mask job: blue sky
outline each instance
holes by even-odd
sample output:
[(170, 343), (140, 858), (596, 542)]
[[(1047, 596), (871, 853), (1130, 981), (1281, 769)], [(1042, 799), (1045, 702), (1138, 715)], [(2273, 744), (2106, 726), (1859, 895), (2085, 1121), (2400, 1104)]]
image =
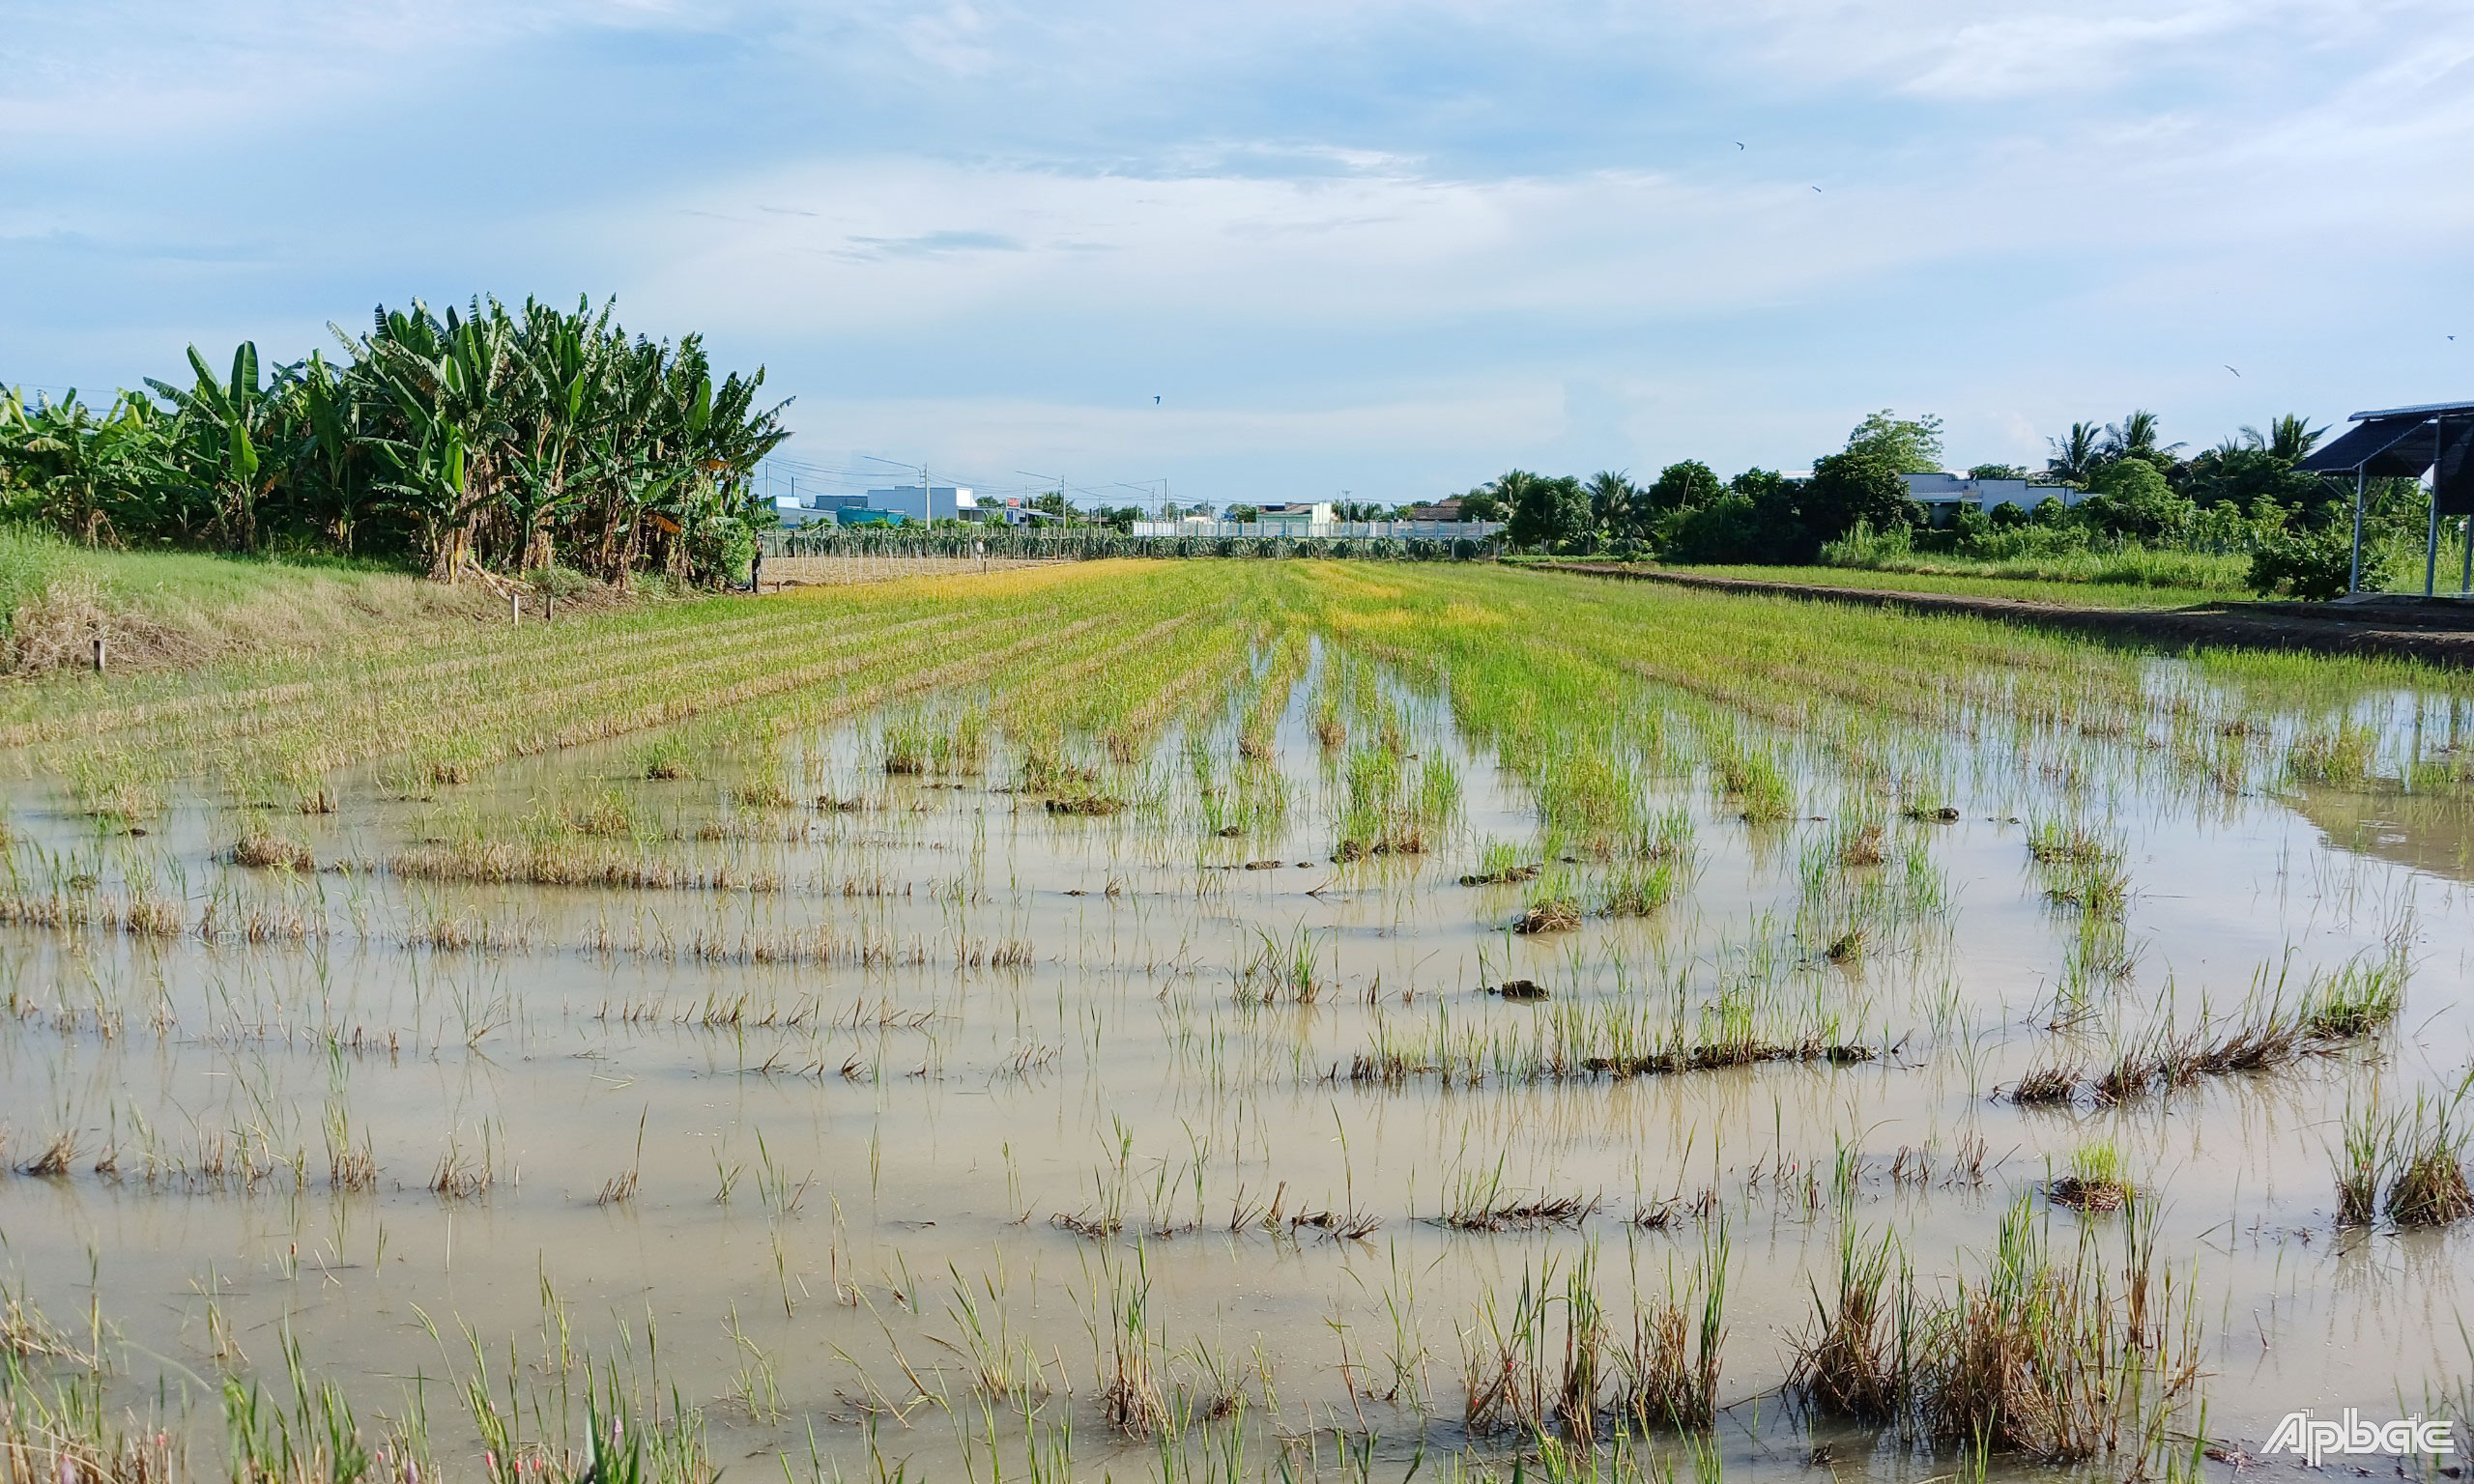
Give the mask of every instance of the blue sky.
[(786, 451), (820, 472), (900, 459), (992, 489), (1031, 485), (1024, 469), (1101, 493), (1165, 478), (1178, 499), (1422, 499), (1521, 466), (1554, 471), (1806, 465), (1872, 408), (1943, 415), (1953, 462), (2033, 461), (2063, 424), (2150, 406), (2194, 445), (2290, 410), (2330, 421), (2359, 408), (2474, 395), (2474, 7), (2458, 0), (1687, 0), (1670, 5), (1287, 0), (1221, 7), (1047, 0), (1040, 4), (712, 3), (0, 0), (0, 383), (101, 388), (174, 372), (188, 342), (295, 357), (387, 301), (615, 294), (632, 329), (704, 332), (724, 365), (764, 364), (799, 436)]

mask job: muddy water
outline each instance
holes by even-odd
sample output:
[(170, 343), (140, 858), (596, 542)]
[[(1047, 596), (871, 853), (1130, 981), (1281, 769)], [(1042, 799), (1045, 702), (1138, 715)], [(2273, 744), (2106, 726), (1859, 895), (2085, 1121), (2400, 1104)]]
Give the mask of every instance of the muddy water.
[[(644, 1398), (699, 1408), (718, 1463), (858, 1477), (906, 1459), (912, 1478), (992, 1475), (1071, 1430), (1072, 1476), (1150, 1476), (1160, 1451), (1108, 1426), (1112, 1329), (1135, 1300), (1170, 1395), (1245, 1398), (1249, 1477), (1287, 1453), (1331, 1472), (1346, 1439), (1369, 1435), (1379, 1475), (1465, 1445), (1463, 1366), (1529, 1284), (1556, 1288), (1586, 1259), (1627, 1341), (1634, 1299), (1689, 1280), (1724, 1227), (1729, 1281), (1717, 1450), (1727, 1468), (1783, 1470), (1828, 1441), (1842, 1470), (1924, 1478), (1951, 1465), (1801, 1417), (1778, 1393), (1846, 1219), (1899, 1235), (1923, 1278), (1974, 1270), (2023, 1196), (2066, 1246), (2086, 1224), (2117, 1248), (2126, 1217), (2049, 1208), (2040, 1187), (2089, 1138), (2115, 1142), (2201, 1326), (2211, 1436), (2254, 1446), (2293, 1409), (2421, 1410), (2467, 1387), (2468, 1237), (2338, 1229), (2329, 1156), (2348, 1104), (2448, 1086), (2468, 1065), (2465, 813), (2331, 790), (2226, 798), (2121, 769), (2073, 778), (1988, 740), (1926, 739), (1960, 780), (1954, 822), (1892, 822), (1890, 847), (1926, 860), (1947, 903), (1880, 927), (1863, 956), (1836, 963), (1793, 939), (1804, 856), (1850, 802), (1825, 757), (1800, 760), (1805, 818), (1749, 827), (1687, 766), (1643, 785), (1694, 817), (1696, 869), (1659, 912), (1531, 937), (1506, 932), (1525, 888), (1460, 885), (1485, 840), (1534, 840), (1529, 800), (1427, 708), (1414, 745), (1457, 756), (1466, 804), (1424, 856), (1333, 863), (1333, 780), (1300, 694), (1280, 732), (1287, 827), (1228, 840), (1196, 827), (1172, 736), (1148, 766), (1157, 800), (1109, 817), (1056, 816), (1010, 789), (1012, 754), (957, 779), (885, 775), (874, 721), (813, 739), (763, 776), (861, 809), (737, 809), (727, 763), (681, 782), (645, 781), (634, 744), (561, 754), (415, 802), (349, 786), (344, 814), (292, 822), (321, 866), (308, 875), (229, 867), (232, 816), (187, 799), (141, 839), (105, 837), (44, 789), (10, 801), (21, 890), (151, 891), (227, 926), (215, 942), (22, 926), (0, 929), (15, 1017), (0, 1035), (0, 1108), (13, 1167), (72, 1137), (66, 1173), (0, 1179), (9, 1281), (80, 1343), (98, 1321), (130, 1405), (164, 1408), (213, 1456), (218, 1372), (280, 1379), (287, 1342), (373, 1421), (423, 1413), (437, 1455), (463, 1470), (482, 1446), (453, 1385), (478, 1372), (519, 1399), (520, 1437), (559, 1442), (581, 1425), (587, 1356)], [(1510, 1032), (1564, 1005), (1620, 1006), (1747, 981), (1841, 1013), (1878, 1058), (1633, 1078), (1361, 1085), (1347, 1071), (1376, 1033)], [(2378, 958), (2402, 941), (2416, 964), (2401, 1027), (2373, 1047), (2112, 1108), (2023, 1109), (1995, 1095), (2059, 1044), (2105, 1048), (2109, 1030), (2236, 1010), (2256, 984)], [(554, 888), (412, 881), (373, 868), (420, 842), (537, 831), (564, 806), (614, 792), (667, 835), (655, 854), (763, 879), (762, 890)], [(2063, 1006), (2077, 919), (2050, 903), (2025, 845), (2028, 822), (2065, 813), (2106, 821), (2126, 846), (2130, 973)], [(1458, 1231), (1436, 1219), (1476, 1192), (1580, 1200), (1588, 1215), (1546, 1231)], [(1320, 989), (1311, 1005), (1242, 1003), (1249, 965), (1303, 940)], [(330, 1188), (335, 1148), (375, 1161), (371, 1189)], [(1543, 1007), (1482, 992), (1514, 977), (1546, 986)], [(1658, 1227), (1631, 1219), (1673, 1200), (1687, 1212)]]

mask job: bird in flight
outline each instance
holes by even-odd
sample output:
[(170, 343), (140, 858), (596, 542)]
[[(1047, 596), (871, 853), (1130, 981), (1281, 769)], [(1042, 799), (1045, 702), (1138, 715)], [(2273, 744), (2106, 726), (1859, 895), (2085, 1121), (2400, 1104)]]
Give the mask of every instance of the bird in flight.
[(1809, 187), (1816, 193), (1822, 193), (1822, 188), (1816, 185)]
[(1745, 149), (1746, 147), (1742, 141), (1735, 141), (1736, 144), (1740, 151)]
[(1162, 400), (1161, 395), (1155, 393), (1155, 406), (1161, 405)]
[(2239, 378), (2242, 374), (2237, 369), (2228, 364), (2224, 367)]

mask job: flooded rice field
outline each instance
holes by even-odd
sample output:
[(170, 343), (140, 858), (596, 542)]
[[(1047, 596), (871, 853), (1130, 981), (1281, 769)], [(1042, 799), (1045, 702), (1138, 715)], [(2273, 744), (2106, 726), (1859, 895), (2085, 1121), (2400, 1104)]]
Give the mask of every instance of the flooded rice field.
[(533, 1478), (1253, 1478), (2184, 1475), (2301, 1469), (2267, 1446), (2286, 1413), (2461, 1416), (2473, 1399), (2466, 1162), (2474, 685), (2407, 666), (2260, 655), (2153, 656), (1956, 620), (1667, 591), (1473, 566), (1114, 562), (622, 614), (437, 651), (295, 658), (189, 675), (58, 682), (3, 697), (9, 875), (0, 904), (0, 1338), (6, 1467), (32, 1477)]

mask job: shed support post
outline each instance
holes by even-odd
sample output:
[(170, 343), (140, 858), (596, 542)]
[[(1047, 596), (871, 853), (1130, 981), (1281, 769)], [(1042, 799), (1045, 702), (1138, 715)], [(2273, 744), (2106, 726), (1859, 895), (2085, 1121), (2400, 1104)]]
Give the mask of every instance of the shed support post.
[(2433, 596), (2435, 582), (2435, 568), (2439, 524), (2436, 492), (2434, 491), (2428, 521), (2426, 577), (2424, 595), (2428, 598)]
[(2350, 573), (2347, 591), (2349, 595), (2361, 589), (2362, 547), (2366, 476), (2363, 470), (2357, 467), (2357, 481), (2353, 508)]
[(2460, 596), (2474, 596), (2474, 514), (2468, 514), (2461, 551)]

